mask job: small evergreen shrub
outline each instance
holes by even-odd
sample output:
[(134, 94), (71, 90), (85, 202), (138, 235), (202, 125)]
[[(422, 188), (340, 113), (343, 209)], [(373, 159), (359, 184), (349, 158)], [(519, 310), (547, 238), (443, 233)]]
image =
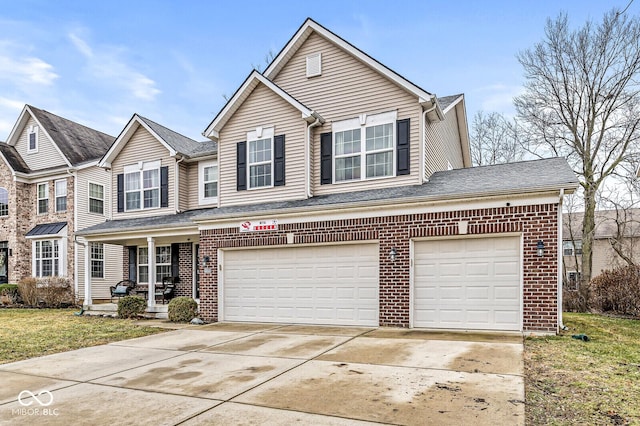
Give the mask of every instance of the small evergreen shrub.
[(197, 302), (192, 298), (182, 296), (184, 297), (177, 297), (173, 299), (169, 302), (168, 309), (168, 316), (170, 321), (175, 322), (188, 322), (197, 316), (197, 308), (198, 310)]
[(590, 304), (592, 308), (602, 312), (610, 312), (627, 315), (640, 316), (640, 267), (636, 266), (624, 266), (610, 270), (604, 271), (598, 276), (591, 280), (590, 284), (591, 288), (591, 297)]
[(118, 304), (117, 315), (120, 318), (136, 318), (141, 316), (145, 312), (147, 301), (141, 297), (137, 296), (126, 296), (121, 298), (120, 299)]
[(20, 298), (18, 291), (18, 284), (0, 284), (0, 303), (7, 305), (12, 305), (18, 303)]
[(31, 277), (27, 277), (19, 281), (18, 286), (18, 292), (24, 304), (28, 306), (37, 306), (38, 301), (37, 290), (37, 282), (35, 278)]

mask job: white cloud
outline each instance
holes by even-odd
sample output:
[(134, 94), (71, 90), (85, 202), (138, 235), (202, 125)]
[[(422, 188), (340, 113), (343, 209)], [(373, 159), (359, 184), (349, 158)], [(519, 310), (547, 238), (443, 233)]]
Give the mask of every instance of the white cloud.
[(68, 36), (74, 46), (83, 56), (86, 60), (86, 70), (89, 74), (91, 78), (99, 81), (101, 85), (117, 87), (122, 89), (135, 98), (144, 101), (152, 101), (162, 92), (156, 86), (156, 82), (151, 78), (136, 70), (126, 62), (124, 57), (126, 53), (125, 49), (109, 46), (99, 46), (91, 47), (87, 41), (83, 39), (76, 33), (69, 33)]
[(20, 101), (6, 98), (2, 97), (0, 97), (0, 106), (2, 109), (13, 110), (17, 112), (20, 112), (24, 106), (24, 103)]
[(17, 85), (28, 85), (33, 84), (47, 86), (51, 86), (59, 76), (54, 71), (54, 67), (42, 59), (32, 56), (21, 55), (18, 47), (5, 42), (0, 45), (0, 80), (4, 80)]

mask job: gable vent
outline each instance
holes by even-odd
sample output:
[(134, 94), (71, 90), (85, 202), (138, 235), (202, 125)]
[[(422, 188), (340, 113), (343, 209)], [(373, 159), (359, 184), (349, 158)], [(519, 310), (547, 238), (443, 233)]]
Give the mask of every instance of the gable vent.
[(321, 53), (320, 52), (313, 54), (306, 56), (306, 76), (309, 77), (317, 76), (321, 75)]

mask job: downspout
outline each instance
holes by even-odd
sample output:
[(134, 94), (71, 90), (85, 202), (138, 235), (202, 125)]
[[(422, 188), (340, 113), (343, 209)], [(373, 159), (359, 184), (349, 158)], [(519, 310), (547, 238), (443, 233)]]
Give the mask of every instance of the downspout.
[(311, 189), (311, 172), (312, 164), (311, 160), (312, 154), (311, 142), (312, 142), (311, 132), (312, 128), (316, 127), (321, 124), (322, 124), (320, 118), (316, 117), (315, 121), (311, 124), (307, 126), (306, 140), (305, 147), (306, 169), (306, 190), (307, 198), (311, 198), (313, 195)]
[(74, 260), (74, 266), (73, 270), (74, 278), (74, 291), (76, 303), (78, 300), (79, 280), (78, 273), (78, 245), (76, 240), (76, 236), (78, 220), (78, 207), (77, 203), (78, 197), (77, 191), (78, 193), (77, 174), (71, 168), (67, 168), (67, 173), (73, 177), (73, 186), (74, 190), (73, 197), (74, 195), (73, 202), (74, 209), (73, 216), (74, 221), (73, 238), (74, 242), (73, 246)]
[(427, 114), (433, 111), (438, 107), (434, 100), (431, 108), (427, 109), (428, 110), (423, 111), (422, 118), (422, 133), (423, 145), (420, 151), (422, 152), (422, 158), (420, 159), (421, 169), (421, 184), (430, 180), (425, 176), (426, 172), (426, 158), (427, 154), (426, 149), (427, 140), (426, 136)]
[(561, 187), (559, 196), (558, 215), (558, 243), (557, 241), (558, 249), (558, 260), (557, 258), (558, 266), (558, 312), (558, 326), (560, 330), (565, 330), (569, 329), (563, 324), (563, 284), (563, 273), (562, 262), (563, 262), (562, 249), (563, 216), (563, 209), (564, 189)]
[(175, 177), (174, 200), (174, 205), (176, 213), (180, 213), (179, 204), (179, 198), (180, 190), (179, 192), (180, 184), (179, 186), (180, 181), (179, 164), (184, 160), (184, 156), (183, 156), (178, 160), (176, 160), (175, 165)]

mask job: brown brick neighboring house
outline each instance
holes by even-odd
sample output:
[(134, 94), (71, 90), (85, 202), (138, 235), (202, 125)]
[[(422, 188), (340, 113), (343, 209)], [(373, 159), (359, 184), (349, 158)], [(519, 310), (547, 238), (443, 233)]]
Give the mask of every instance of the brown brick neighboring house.
[[(166, 277), (180, 280), (181, 291), (199, 300), (199, 311), (205, 320), (373, 326), (393, 326), (446, 329), (556, 332), (562, 320), (558, 304), (561, 281), (560, 238), (563, 194), (573, 192), (579, 183), (564, 158), (559, 158), (484, 167), (471, 167), (464, 95), (437, 96), (424, 90), (309, 18), (262, 73), (253, 70), (204, 132), (210, 143), (195, 142), (136, 114), (99, 164), (113, 173), (112, 220), (82, 230), (79, 234), (89, 242), (109, 242), (124, 247), (123, 275), (154, 286)], [(139, 181), (147, 178), (148, 202), (143, 204)], [(149, 296), (149, 308), (154, 308), (155, 299)]]
[[(592, 279), (605, 270), (610, 270), (616, 267), (626, 265), (630, 261), (636, 264), (640, 264), (640, 209), (621, 209), (619, 210), (604, 210), (596, 211), (595, 216), (596, 227), (594, 235), (593, 252)], [(577, 290), (579, 274), (581, 270), (582, 252), (582, 226), (583, 212), (563, 213), (563, 231), (562, 235), (563, 243), (563, 264), (564, 284), (567, 289)], [(618, 247), (623, 257), (616, 251), (613, 247)]]
[[(89, 212), (87, 206), (90, 179), (93, 190), (100, 187), (104, 190), (108, 182), (106, 173), (95, 165), (115, 138), (27, 104), (23, 109), (6, 142), (0, 144), (0, 281), (15, 283), (25, 277), (64, 276), (74, 281), (77, 290), (78, 284), (75, 280), (76, 254), (75, 233), (79, 226), (87, 226), (105, 221), (106, 215), (97, 211), (100, 201), (94, 202), (94, 212)], [(121, 276), (121, 272), (112, 276), (104, 272), (109, 270), (96, 255), (95, 276), (99, 275), (102, 267), (102, 279), (111, 280)]]

